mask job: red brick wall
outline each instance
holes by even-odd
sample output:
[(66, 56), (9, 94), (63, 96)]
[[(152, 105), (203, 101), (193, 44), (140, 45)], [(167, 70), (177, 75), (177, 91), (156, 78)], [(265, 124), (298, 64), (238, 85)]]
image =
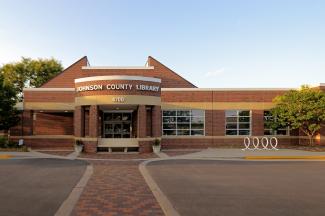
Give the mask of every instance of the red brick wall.
[(84, 141), (82, 142), (84, 145), (84, 151), (88, 153), (93, 153), (97, 152), (97, 141)]
[(205, 135), (208, 136), (224, 136), (225, 134), (225, 112), (222, 110), (206, 110), (205, 113)]
[(137, 120), (138, 122), (138, 137), (141, 138), (145, 138), (146, 136), (146, 121), (147, 123), (146, 116), (147, 116), (146, 113), (146, 106), (144, 105), (139, 105), (138, 108)]
[(218, 102), (271, 102), (275, 97), (284, 93), (286, 91), (272, 91), (274, 90), (262, 91), (198, 91), (192, 90), (194, 91), (161, 91), (161, 98), (163, 102), (213, 102), (211, 101)]
[(151, 138), (152, 134), (152, 112), (151, 107), (147, 107), (146, 123), (146, 136), (150, 136)]
[(208, 136), (213, 136), (213, 110), (205, 110), (205, 135)]
[(165, 88), (195, 88), (196, 86), (191, 83), (170, 69), (152, 57), (150, 55), (148, 58), (148, 63), (150, 66), (154, 66), (154, 73), (158, 75), (158, 77), (162, 79), (162, 87)]
[(79, 60), (66, 69), (61, 73), (43, 85), (42, 88), (74, 88), (74, 79), (78, 78), (91, 76), (112, 75), (131, 75), (153, 77), (162, 78), (162, 87), (167, 88), (186, 87), (190, 88), (195, 87), (193, 84), (186, 80), (164, 65), (152, 57), (148, 57), (148, 63), (150, 66), (154, 66), (154, 69), (92, 69), (82, 70), (82, 66), (87, 66), (87, 57), (84, 57)]
[(89, 137), (89, 110), (87, 107), (84, 111), (84, 122), (83, 126), (84, 124), (83, 136), (87, 137), (88, 135)]
[(74, 88), (74, 80), (76, 77), (80, 77), (82, 73), (82, 66), (87, 66), (87, 61), (88, 63), (87, 57), (85, 56), (67, 68), (55, 77), (40, 87), (43, 88)]
[(74, 103), (75, 97), (75, 92), (59, 91), (52, 91), (54, 92), (48, 91), (43, 92), (35, 91), (24, 91), (24, 102), (53, 102), (70, 103)]
[[(36, 149), (53, 149), (57, 148), (58, 149), (68, 149), (72, 150), (74, 145), (74, 139), (72, 138), (53, 139), (48, 139), (44, 138), (40, 139), (41, 138), (34, 139), (28, 138), (24, 138), (24, 144), (28, 147), (30, 147)], [(13, 141), (17, 141), (18, 143), (18, 139), (12, 139)]]
[(264, 134), (264, 110), (252, 110), (251, 119), (252, 117), (252, 126), (251, 124), (252, 133), (250, 133), (254, 136), (263, 136)]
[(34, 114), (36, 114), (36, 119), (34, 122), (34, 135), (73, 135), (73, 113), (41, 113), (39, 112)]
[(75, 107), (74, 116), (74, 134), (76, 137), (80, 137), (84, 136), (84, 108), (81, 106), (77, 106)]
[[(173, 149), (190, 148), (194, 148), (225, 147), (229, 147), (244, 148), (244, 146), (243, 141), (244, 137), (235, 137), (231, 138), (229, 137), (221, 138), (223, 137), (213, 138), (194, 138), (188, 137), (190, 138), (162, 138), (162, 145), (163, 149)], [(296, 145), (300, 142), (298, 138), (284, 138), (278, 137), (279, 142), (278, 145), (279, 148), (284, 148), (292, 145)]]
[(98, 111), (98, 106), (96, 105), (91, 105), (89, 111), (89, 136), (92, 137), (98, 137), (98, 118), (99, 120)]
[(24, 110), (23, 115), (23, 120), (22, 118), (23, 126), (23, 134), (24, 136), (33, 135), (33, 111), (29, 110)]
[(153, 141), (139, 141), (139, 152), (142, 153), (147, 153), (152, 152), (152, 145)]
[(213, 113), (213, 136), (224, 136), (225, 134), (225, 111), (223, 110), (214, 110)]
[(155, 137), (161, 137), (162, 131), (162, 121), (161, 123), (162, 118), (161, 107), (159, 106), (153, 106), (152, 111), (152, 136)]

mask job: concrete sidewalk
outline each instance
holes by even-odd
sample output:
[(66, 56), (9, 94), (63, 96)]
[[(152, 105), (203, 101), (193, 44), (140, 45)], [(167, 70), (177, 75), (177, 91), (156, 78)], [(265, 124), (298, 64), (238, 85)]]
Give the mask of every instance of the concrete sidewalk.
[(32, 151), (26, 152), (0, 152), (0, 157), (9, 156), (7, 157), (12, 159), (16, 159), (41, 158), (49, 158), (64, 159), (68, 159), (73, 160), (77, 158), (78, 157), (78, 153), (74, 152), (66, 156), (54, 155), (43, 153), (36, 151), (30, 150)]
[(246, 157), (253, 156), (274, 156), (278, 157), (283, 156), (283, 157), (287, 156), (292, 157), (300, 157), (307, 156), (305, 157), (316, 156), (325, 156), (325, 152), (314, 152), (298, 150), (289, 149), (271, 150), (248, 150), (244, 151), (240, 149), (230, 149), (212, 148), (208, 148), (210, 149), (206, 149), (199, 152), (188, 154), (181, 156), (177, 156), (181, 158), (202, 159), (242, 159)]

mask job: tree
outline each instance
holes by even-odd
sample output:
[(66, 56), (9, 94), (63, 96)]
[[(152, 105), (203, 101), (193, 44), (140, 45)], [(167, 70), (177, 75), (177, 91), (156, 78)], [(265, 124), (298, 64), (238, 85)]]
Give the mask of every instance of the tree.
[(325, 93), (318, 89), (309, 88), (308, 86), (303, 86), (298, 90), (291, 90), (283, 95), (281, 96), (277, 96), (274, 100), (276, 106), (270, 110), (275, 121), (272, 122), (272, 128), (274, 129), (286, 127), (290, 127), (290, 129), (298, 129), (308, 136), (310, 145), (313, 146), (313, 142), (316, 135), (319, 131), (323, 122), (324, 124), (325, 118)]
[(7, 133), (10, 128), (16, 125), (19, 121), (18, 111), (15, 107), (16, 102), (17, 100), (17, 96), (16, 92), (13, 87), (4, 83), (4, 79), (3, 74), (0, 73), (0, 125), (0, 130), (3, 130)]
[(48, 59), (40, 59), (34, 60), (30, 58), (26, 58), (22, 57), (21, 61), (12, 63), (5, 64), (0, 70), (4, 77), (4, 81), (6, 85), (12, 85), (18, 94), (18, 98), (21, 102), (22, 98), (22, 94), (23, 88), (28, 87), (39, 87), (64, 69), (59, 61), (52, 58)]

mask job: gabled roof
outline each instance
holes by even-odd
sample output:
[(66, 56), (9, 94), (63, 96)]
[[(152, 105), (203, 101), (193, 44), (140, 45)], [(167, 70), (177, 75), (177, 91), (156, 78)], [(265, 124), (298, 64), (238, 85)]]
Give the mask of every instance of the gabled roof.
[(163, 80), (162, 85), (163, 88), (197, 88), (196, 86), (166, 66), (151, 56), (148, 56), (148, 60), (147, 62), (148, 66), (154, 66), (155, 68), (156, 74), (157, 72), (162, 80)]
[(146, 67), (89, 67), (87, 56), (85, 56), (80, 59), (67, 68), (47, 82), (39, 88), (75, 88), (74, 80), (78, 78), (84, 77), (112, 75), (118, 75), (143, 76), (160, 78), (162, 81), (162, 88), (196, 88), (196, 86), (185, 79), (178, 74), (155, 59), (149, 55)]
[(88, 56), (85, 56), (83, 57), (71, 65), (51, 79), (42, 85), (40, 88), (74, 88), (74, 79), (78, 77), (81, 72), (82, 65), (83, 66), (87, 66), (89, 63), (87, 57)]

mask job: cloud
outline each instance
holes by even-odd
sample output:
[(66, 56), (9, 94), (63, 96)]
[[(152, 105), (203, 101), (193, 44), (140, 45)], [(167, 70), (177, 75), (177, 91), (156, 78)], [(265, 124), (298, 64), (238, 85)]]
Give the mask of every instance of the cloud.
[(224, 66), (223, 68), (220, 68), (214, 71), (209, 72), (205, 73), (205, 76), (208, 77), (217, 77), (223, 74), (224, 74), (225, 70)]

